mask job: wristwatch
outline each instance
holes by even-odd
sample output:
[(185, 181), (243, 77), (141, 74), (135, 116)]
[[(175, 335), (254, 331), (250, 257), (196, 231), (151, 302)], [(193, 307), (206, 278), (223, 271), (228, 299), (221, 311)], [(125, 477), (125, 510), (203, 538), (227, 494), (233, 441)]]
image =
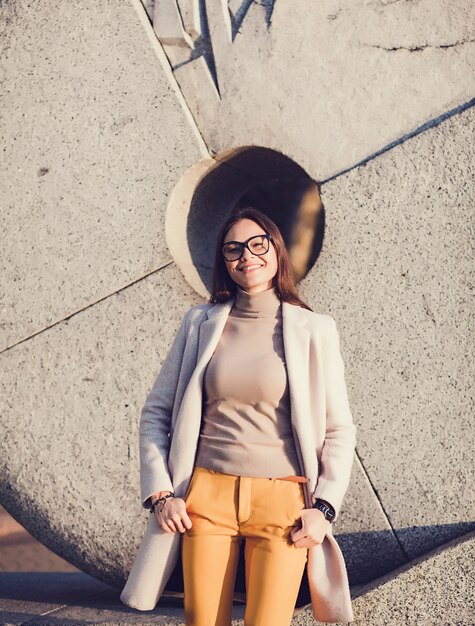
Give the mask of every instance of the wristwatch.
[(335, 515), (335, 511), (332, 505), (326, 501), (321, 499), (317, 499), (313, 507), (316, 508), (323, 512), (325, 517), (330, 523), (334, 521)]

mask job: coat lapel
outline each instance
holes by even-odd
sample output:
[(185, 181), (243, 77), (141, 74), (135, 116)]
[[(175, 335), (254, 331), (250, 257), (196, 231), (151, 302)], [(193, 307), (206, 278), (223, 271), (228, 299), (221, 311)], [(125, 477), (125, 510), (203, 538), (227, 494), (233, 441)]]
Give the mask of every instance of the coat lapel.
[(207, 310), (207, 318), (201, 324), (199, 330), (199, 334), (197, 358), (196, 369), (200, 370), (207, 364), (216, 348), (223, 331), (230, 312), (234, 304), (235, 298), (226, 302), (215, 305)]
[(168, 464), (172, 474), (175, 493), (180, 496), (185, 493), (192, 475), (195, 458), (197, 452), (202, 415), (203, 403), (203, 384), (204, 371), (214, 352), (221, 336), (234, 300), (234, 299), (224, 303), (220, 303), (208, 308), (206, 312), (206, 319), (200, 323), (196, 330), (198, 334), (198, 345), (192, 371), (180, 402), (168, 458)]
[[(301, 307), (282, 301), (283, 334), (285, 357), (287, 368), (290, 402), (290, 415), (294, 437), (303, 475), (308, 477), (310, 485), (317, 480), (313, 474), (315, 462), (314, 456), (308, 459), (305, 450), (309, 447), (302, 444), (309, 438), (308, 424), (307, 422), (310, 404), (309, 387), (309, 356), (310, 332), (306, 322), (306, 318)], [(311, 507), (310, 494), (306, 489), (306, 505)]]

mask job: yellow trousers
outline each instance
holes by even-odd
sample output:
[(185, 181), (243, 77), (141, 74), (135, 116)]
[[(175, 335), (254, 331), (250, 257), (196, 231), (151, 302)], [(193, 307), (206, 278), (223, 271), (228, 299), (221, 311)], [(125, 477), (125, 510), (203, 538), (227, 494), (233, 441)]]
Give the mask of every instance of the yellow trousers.
[(195, 466), (185, 497), (187, 511), (193, 526), (184, 532), (182, 538), (182, 559), (184, 583), (185, 626), (230, 626), (232, 621), (232, 605), (240, 542), (244, 540), (246, 592), (245, 626), (290, 626), (299, 589), (307, 559), (308, 549), (295, 547), (289, 536), (291, 528), (296, 524), (305, 505), (302, 483), (270, 478), (234, 476)]

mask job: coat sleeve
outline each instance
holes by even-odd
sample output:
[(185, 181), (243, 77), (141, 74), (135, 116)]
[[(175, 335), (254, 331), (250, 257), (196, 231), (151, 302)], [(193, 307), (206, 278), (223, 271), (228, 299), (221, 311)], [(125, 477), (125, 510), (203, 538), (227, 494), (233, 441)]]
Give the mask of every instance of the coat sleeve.
[(330, 503), (336, 511), (334, 521), (338, 518), (342, 503), (350, 481), (356, 443), (356, 428), (354, 424), (348, 398), (345, 376), (345, 368), (340, 348), (340, 340), (335, 320), (329, 316), (330, 320), (329, 326), (323, 341), (323, 355), (324, 379), (326, 402), (326, 431), (319, 464), (319, 473), (315, 490), (313, 494), (315, 498), (320, 498)]
[(168, 469), (168, 456), (170, 444), (169, 434), (173, 408), (186, 340), (188, 313), (186, 313), (177, 332), (170, 348), (143, 406), (141, 411), (139, 435), (140, 481), (142, 506), (148, 509), (150, 505), (149, 497), (157, 492), (168, 490), (173, 492), (173, 485)]

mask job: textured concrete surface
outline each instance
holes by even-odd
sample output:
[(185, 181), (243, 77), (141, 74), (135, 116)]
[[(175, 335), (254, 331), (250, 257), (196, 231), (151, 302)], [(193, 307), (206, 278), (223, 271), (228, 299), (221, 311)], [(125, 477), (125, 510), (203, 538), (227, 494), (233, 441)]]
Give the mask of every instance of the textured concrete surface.
[(355, 617), (354, 626), (442, 626), (472, 626), (475, 622), (475, 596), (472, 591), (475, 578), (475, 533), (472, 532), (417, 560), (403, 568), (359, 591), (359, 596), (353, 603)]
[(354, 416), (359, 429), (357, 452), (385, 515), (409, 560), (475, 527), (474, 467), (475, 432), (473, 428), (475, 310), (472, 302), (474, 234), (474, 130), (475, 108), (471, 108), (323, 186), (322, 197), (327, 213), (327, 229), (322, 252), (315, 267), (300, 284), (300, 292), (316, 309), (331, 313), (338, 320)]
[(201, 3), (201, 14), (189, 0), (178, 0), (183, 22), (169, 11), (167, 0), (155, 0), (155, 30), (164, 47), (181, 88), (209, 147), (215, 153), (234, 146), (259, 145), (284, 151), (316, 178), (322, 180), (350, 166), (427, 121), (472, 98), (475, 90), (475, 6), (468, 0), (421, 0), (414, 2), (380, 0), (334, 1), (283, 0), (211, 2)]
[(117, 291), (170, 261), (164, 234), (164, 207), (169, 193), (185, 169), (200, 157), (195, 135), (148, 40), (139, 17), (129, 0), (79, 1), (48, 0), (40, 3), (18, 0), (0, 3), (0, 38), (2, 42), (2, 85), (0, 126), (3, 148), (0, 175), (0, 231), (8, 235), (3, 239), (0, 266), (0, 349), (10, 346)]
[(397, 537), (386, 516), (381, 503), (374, 492), (362, 467), (358, 456), (355, 461), (350, 483), (340, 518), (334, 524), (334, 530), (337, 535), (338, 542), (344, 554), (347, 567), (352, 585), (363, 583), (389, 572), (407, 561), (406, 555), (399, 542)]
[[(473, 281), (473, 106), (433, 126), (431, 118), (466, 104), (473, 91), (470, 4), (374, 2), (335, 6), (280, 0), (259, 4), (228, 3), (234, 16), (223, 44), (218, 3), (208, 3), (211, 32), (201, 32), (203, 50), (215, 43), (216, 63), (208, 54), (176, 67), (174, 73), (212, 151), (249, 143), (277, 148), (318, 179), (344, 171), (321, 186), (326, 218), (325, 238), (319, 260), (300, 284), (300, 294), (316, 310), (333, 314), (338, 322), (351, 404), (359, 434), (354, 474), (336, 533), (348, 562), (351, 583), (367, 581), (474, 528), (473, 461), (473, 309), (470, 298)], [(223, 153), (217, 154), (214, 179), (196, 180), (197, 191), (179, 199), (183, 265), (171, 263), (171, 238), (165, 227), (166, 205), (177, 182), (202, 155), (196, 133), (141, 18), (137, 0), (75, 3), (53, 0), (41, 5), (22, 1), (2, 3), (4, 62), (5, 160), (1, 220), (3, 234), (2, 285), (0, 412), (0, 500), (34, 537), (84, 571), (120, 588), (130, 567), (147, 521), (139, 500), (137, 431), (140, 409), (185, 311), (205, 297), (186, 281), (185, 265), (206, 271), (207, 258), (194, 243), (207, 238), (215, 222), (202, 219), (218, 206), (224, 214), (265, 174), (244, 165), (222, 177)], [(377, 156), (371, 153), (422, 123), (428, 123), (422, 133)], [(176, 22), (167, 25), (165, 51), (176, 49)], [(473, 572), (461, 564), (457, 572), (465, 585)], [(345, 173), (344, 168), (363, 158), (371, 159)], [(192, 32), (193, 17), (186, 11), (182, 17)], [(424, 615), (425, 599), (415, 595)], [(146, 3), (152, 14), (160, 3)]]
[[(22, 343), (1, 355), (0, 412), (2, 419), (2, 436), (0, 440), (0, 500), (7, 510), (48, 547), (84, 571), (110, 582), (121, 582), (137, 548), (147, 521), (147, 514), (140, 504), (138, 462), (138, 424), (141, 405), (162, 363), (167, 348), (186, 310), (197, 301), (196, 295), (184, 282), (173, 264)], [(167, 331), (162, 329), (167, 319)]]

